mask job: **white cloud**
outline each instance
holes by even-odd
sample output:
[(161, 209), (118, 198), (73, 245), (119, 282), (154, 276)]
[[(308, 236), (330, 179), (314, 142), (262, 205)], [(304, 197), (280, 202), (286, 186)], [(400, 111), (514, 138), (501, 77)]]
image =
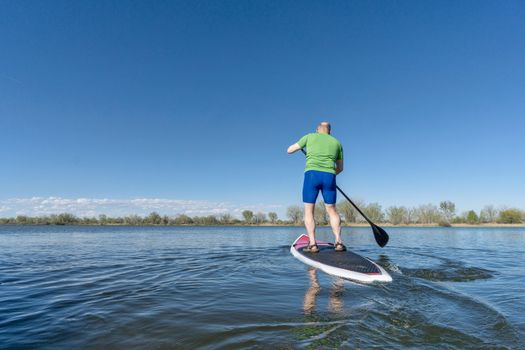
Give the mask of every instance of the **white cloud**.
[(267, 212), (280, 210), (281, 205), (270, 205), (261, 203), (255, 204), (242, 205), (216, 201), (155, 198), (116, 199), (102, 198), (73, 198), (51, 197), (32, 197), (30, 198), (13, 198), (0, 201), (0, 212), (3, 217), (21, 215), (37, 216), (64, 213), (70, 213), (80, 217), (104, 214), (111, 216), (122, 216), (135, 214), (143, 216), (155, 211), (163, 215), (171, 215), (184, 214), (192, 216), (213, 215), (228, 213), (238, 216), (244, 209)]

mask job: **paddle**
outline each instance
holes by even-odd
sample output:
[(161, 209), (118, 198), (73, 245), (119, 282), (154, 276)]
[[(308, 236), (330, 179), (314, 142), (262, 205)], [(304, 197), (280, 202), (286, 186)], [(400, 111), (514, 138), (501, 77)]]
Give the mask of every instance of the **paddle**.
[[(373, 231), (375, 239), (377, 243), (380, 247), (384, 247), (388, 243), (389, 237), (385, 230), (373, 223), (357, 206), (337, 185), (336, 187), (337, 189), (363, 217), (370, 225)], [(306, 152), (301, 148), (302, 153), (306, 156)]]

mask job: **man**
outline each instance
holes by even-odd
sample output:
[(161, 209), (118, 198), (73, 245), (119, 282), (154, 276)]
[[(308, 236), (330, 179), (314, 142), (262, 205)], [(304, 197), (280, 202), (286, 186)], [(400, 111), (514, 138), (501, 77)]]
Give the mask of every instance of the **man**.
[(316, 200), (320, 189), (322, 193), (326, 209), (330, 219), (330, 224), (335, 237), (335, 251), (345, 251), (346, 249), (341, 240), (340, 234), (341, 230), (340, 223), (340, 217), (336, 210), (336, 175), (343, 171), (343, 149), (341, 143), (335, 138), (330, 135), (331, 129), (330, 123), (326, 122), (321, 122), (317, 127), (316, 133), (311, 133), (304, 136), (296, 143), (290, 146), (287, 151), (289, 155), (305, 147), (307, 150), (303, 189), (304, 215), (304, 223), (311, 243), (303, 251), (315, 253), (320, 251), (315, 242), (315, 227), (314, 212)]

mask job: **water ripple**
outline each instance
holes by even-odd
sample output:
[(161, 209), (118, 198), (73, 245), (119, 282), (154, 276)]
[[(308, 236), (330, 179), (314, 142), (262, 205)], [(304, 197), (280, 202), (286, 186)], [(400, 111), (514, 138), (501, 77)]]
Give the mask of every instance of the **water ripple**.
[[(100, 349), (180, 348), (185, 349), (310, 349), (371, 348), (394, 349), (414, 348), (437, 349), (505, 349), (524, 348), (525, 319), (519, 309), (525, 305), (522, 289), (525, 278), (522, 268), (508, 248), (521, 236), (504, 234), (498, 237), (497, 249), (482, 240), (466, 249), (456, 246), (435, 248), (435, 238), (424, 230), (404, 233), (423, 244), (415, 247), (403, 242), (404, 236), (391, 235), (392, 246), (380, 251), (371, 245), (369, 232), (359, 229), (350, 237), (361, 253), (377, 261), (393, 274), (394, 283), (363, 285), (341, 280), (309, 268), (289, 255), (289, 245), (297, 234), (296, 228), (74, 228), (32, 227), (13, 235), (0, 227), (0, 248), (4, 253), (0, 258), (0, 348)], [(447, 232), (447, 240), (464, 241), (465, 231)]]

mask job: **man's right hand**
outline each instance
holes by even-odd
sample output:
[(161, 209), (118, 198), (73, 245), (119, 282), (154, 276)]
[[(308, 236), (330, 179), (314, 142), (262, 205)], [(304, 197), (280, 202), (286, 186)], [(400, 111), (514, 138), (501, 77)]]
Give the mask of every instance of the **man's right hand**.
[(301, 149), (301, 148), (298, 143), (296, 143), (288, 147), (287, 152), (289, 154), (291, 154)]
[(337, 160), (336, 163), (336, 175), (337, 175), (342, 172), (344, 168), (343, 164), (343, 160)]

